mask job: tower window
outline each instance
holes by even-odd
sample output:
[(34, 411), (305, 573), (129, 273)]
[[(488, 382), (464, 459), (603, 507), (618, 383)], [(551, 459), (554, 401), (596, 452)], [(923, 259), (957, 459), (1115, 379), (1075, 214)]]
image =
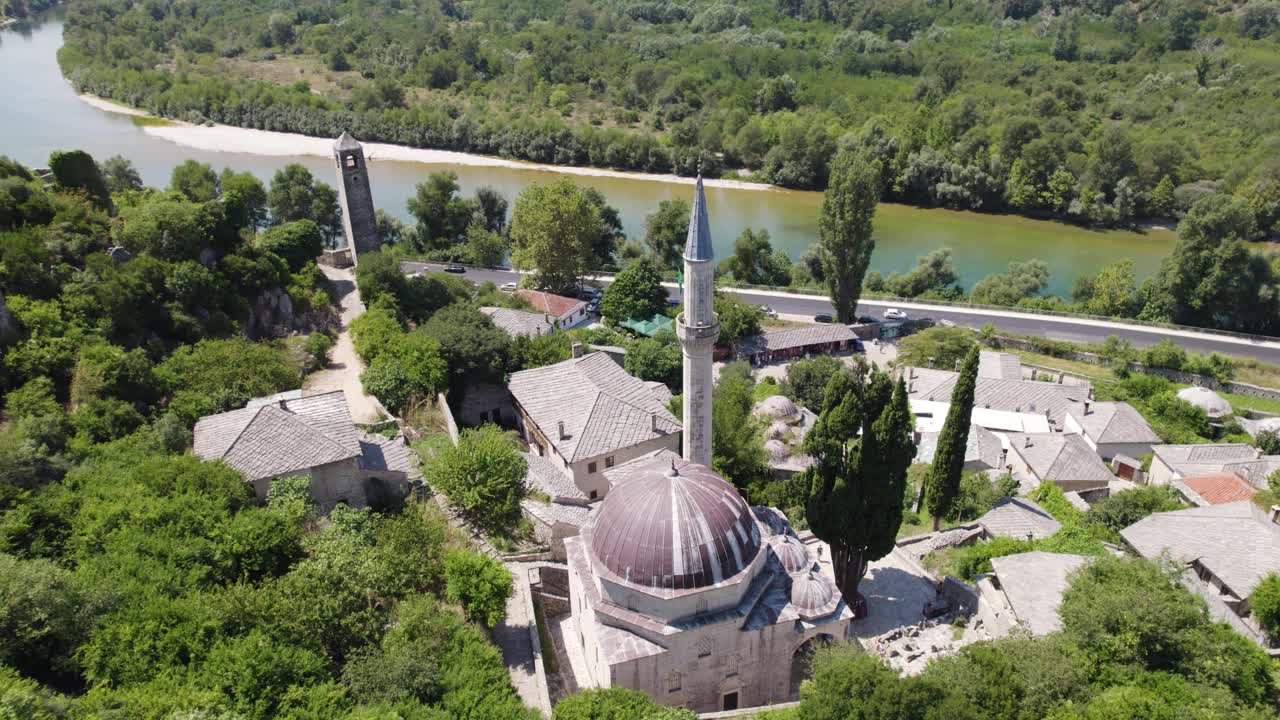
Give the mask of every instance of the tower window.
[(350, 155), (346, 157), (346, 167), (355, 167), (357, 165), (355, 156)]

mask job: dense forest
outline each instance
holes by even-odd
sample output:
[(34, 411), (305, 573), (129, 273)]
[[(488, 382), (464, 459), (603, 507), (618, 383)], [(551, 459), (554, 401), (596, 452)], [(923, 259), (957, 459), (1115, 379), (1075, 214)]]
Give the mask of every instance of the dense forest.
[(1171, 218), (1208, 193), (1236, 194), (1253, 212), (1256, 236), (1274, 234), (1280, 217), (1280, 120), (1274, 111), (1280, 86), (1279, 10), (1274, 2), (1035, 0), (923, 2), (915, 0), (785, 0), (739, 3), (657, 0), (572, 0), (568, 2), (450, 1), (211, 0), (207, 2), (87, 0), (71, 5), (61, 66), (76, 87), (174, 118), (329, 136), (348, 129), (362, 139), (477, 152), (544, 162), (682, 173), (731, 173), (794, 188), (824, 188), (836, 149), (868, 149), (880, 158), (885, 199), (917, 204), (1059, 217), (1102, 226)]
[(259, 505), (238, 471), (188, 454), (196, 417), (242, 406), (248, 398), (299, 387), (304, 373), (324, 364), (333, 316), (328, 284), (313, 262), (335, 217), (334, 192), (296, 165), (280, 171), (268, 188), (252, 176), (188, 162), (175, 168), (168, 190), (144, 188), (130, 162), (118, 157), (99, 163), (81, 151), (53, 153), (46, 178), (0, 157), (0, 387), (4, 411), (0, 429), (0, 717), (39, 720), (58, 718), (370, 718), (510, 720), (532, 716), (513, 691), (500, 655), (482, 626), (501, 616), (512, 582), (498, 562), (469, 551), (431, 504), (413, 502), (360, 510), (341, 507), (324, 518), (311, 506), (307, 477), (274, 481), (266, 505)]

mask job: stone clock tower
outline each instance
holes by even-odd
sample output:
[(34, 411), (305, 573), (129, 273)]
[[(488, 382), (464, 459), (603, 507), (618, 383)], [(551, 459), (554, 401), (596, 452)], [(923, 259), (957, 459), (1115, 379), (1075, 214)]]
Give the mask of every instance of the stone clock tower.
[(692, 205), (686, 247), (684, 253), (684, 310), (676, 319), (676, 332), (682, 346), (683, 358), (683, 456), (686, 460), (707, 466), (711, 465), (712, 449), (711, 410), (713, 383), (713, 348), (721, 329), (713, 308), (714, 275), (713, 254), (702, 179), (699, 175)]
[(342, 215), (344, 233), (353, 264), (358, 264), (360, 254), (380, 250), (381, 240), (377, 227), (374, 204), (372, 199), (366, 162), (362, 147), (349, 133), (344, 132), (334, 144), (334, 155), (338, 179), (338, 197)]

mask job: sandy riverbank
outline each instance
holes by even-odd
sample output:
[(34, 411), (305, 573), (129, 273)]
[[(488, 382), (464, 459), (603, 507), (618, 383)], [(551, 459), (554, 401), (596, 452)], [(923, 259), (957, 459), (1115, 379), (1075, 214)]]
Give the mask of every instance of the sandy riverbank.
[[(268, 156), (292, 156), (303, 155), (331, 157), (333, 143), (332, 139), (222, 125), (199, 126), (170, 120), (166, 125), (144, 126), (140, 128), (145, 133), (180, 145), (206, 151), (241, 153)], [(650, 174), (589, 167), (565, 166), (533, 163), (453, 151), (428, 149), (380, 143), (365, 143), (365, 152), (371, 162), (388, 161), (443, 165), (462, 165), (478, 167), (497, 167), (595, 177), (609, 177), (670, 183), (693, 184), (695, 179), (668, 174)], [(101, 110), (138, 117), (152, 117), (149, 113), (94, 96), (82, 94), (79, 99)], [(749, 190), (772, 190), (772, 185), (735, 180), (709, 179), (703, 181), (707, 187)]]

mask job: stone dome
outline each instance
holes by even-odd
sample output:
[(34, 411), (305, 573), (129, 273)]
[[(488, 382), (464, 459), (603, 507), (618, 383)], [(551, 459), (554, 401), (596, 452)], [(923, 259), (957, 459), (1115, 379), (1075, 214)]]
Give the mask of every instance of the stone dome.
[(1219, 394), (1205, 387), (1195, 386), (1178, 391), (1177, 397), (1203, 410), (1209, 418), (1218, 418), (1233, 415), (1233, 410), (1229, 403)]
[(791, 454), (789, 449), (781, 440), (772, 439), (764, 443), (764, 450), (772, 461), (782, 461)]
[(769, 537), (795, 535), (794, 531), (785, 515), (780, 511), (774, 508), (765, 506), (754, 506), (751, 511), (763, 526), (765, 535)]
[(591, 552), (610, 572), (625, 581), (641, 587), (670, 590), (705, 588), (729, 579), (746, 569), (760, 553), (761, 535), (754, 514), (737, 490), (710, 468), (681, 460), (656, 458), (611, 491), (601, 503), (589, 531)]
[(1255, 422), (1254, 429), (1255, 438), (1258, 433), (1270, 431), (1273, 432), (1280, 432), (1280, 417), (1270, 417)]
[(780, 419), (793, 419), (799, 414), (799, 410), (792, 400), (782, 395), (775, 395), (763, 399), (754, 406), (753, 412), (758, 416)]
[(782, 535), (770, 539), (770, 545), (773, 552), (786, 572), (792, 573), (802, 572), (808, 569), (812, 564), (809, 552), (803, 543), (796, 538), (786, 535)]
[(810, 619), (828, 614), (833, 611), (838, 603), (835, 586), (819, 573), (807, 570), (790, 574), (791, 584), (790, 601), (802, 618)]
[(774, 422), (766, 429), (765, 434), (766, 440), (775, 439), (781, 439), (791, 432), (791, 426), (783, 421), (779, 420)]

